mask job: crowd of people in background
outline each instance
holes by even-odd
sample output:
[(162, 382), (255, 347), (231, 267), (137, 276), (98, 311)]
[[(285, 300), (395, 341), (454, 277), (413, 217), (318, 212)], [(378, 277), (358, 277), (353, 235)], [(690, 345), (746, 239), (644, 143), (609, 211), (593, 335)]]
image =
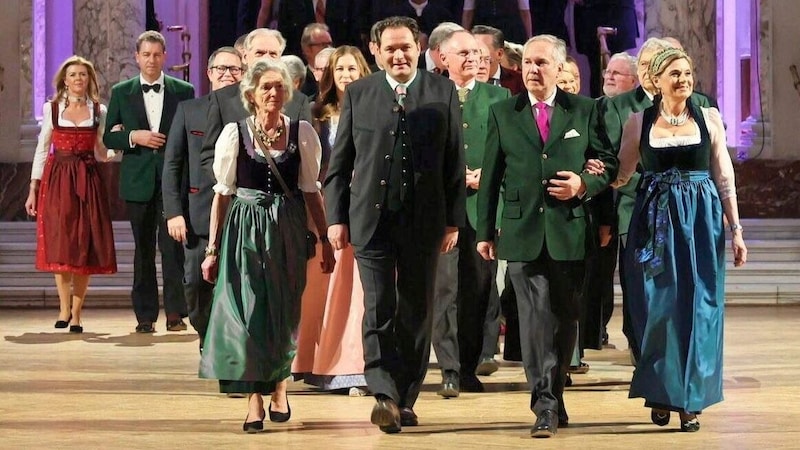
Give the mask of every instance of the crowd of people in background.
[[(441, 371), (440, 397), (483, 391), (486, 377), (497, 371), (502, 329), (503, 360), (521, 362), (530, 386), (534, 437), (549, 437), (570, 423), (563, 397), (572, 375), (589, 371), (582, 350), (608, 346), (608, 325), (614, 305), (613, 276), (618, 259), (623, 298), (623, 328), (635, 367), (630, 396), (644, 398), (654, 424), (664, 426), (676, 411), (682, 432), (699, 430), (698, 413), (722, 399), (722, 316), (724, 305), (724, 222), (730, 227), (736, 267), (748, 259), (736, 205), (735, 182), (721, 118), (714, 99), (695, 91), (691, 59), (676, 43), (652, 37), (632, 56), (636, 31), (633, 2), (575, 0), (575, 48), (589, 58), (590, 74), (582, 74), (567, 50), (570, 44), (563, 18), (567, 1), (487, 0), (462, 1), (262, 0), (249, 31), (214, 48), (206, 66), (211, 92), (196, 99), (193, 86), (163, 73), (166, 43), (158, 31), (142, 32), (134, 46), (140, 73), (113, 86), (108, 108), (101, 104), (93, 64), (75, 55), (64, 62), (55, 78), (55, 94), (43, 107), (44, 117), (25, 210), (37, 219), (37, 269), (54, 272), (61, 307), (55, 327), (82, 333), (81, 312), (91, 274), (115, 273), (116, 259), (108, 205), (95, 164), (122, 154), (119, 188), (135, 238), (134, 275), (131, 293), (137, 333), (154, 333), (159, 314), (156, 243), (161, 254), (166, 331), (183, 331), (187, 317), (200, 338), (200, 377), (218, 379), (221, 393), (249, 398), (243, 432), (258, 433), (266, 421), (289, 421), (288, 379), (301, 380), (322, 390), (376, 398), (370, 421), (387, 434), (420, 423), (414, 410), (433, 346)], [(617, 28), (606, 44), (613, 53), (603, 64), (596, 26)], [(592, 97), (579, 95), (588, 81)]]

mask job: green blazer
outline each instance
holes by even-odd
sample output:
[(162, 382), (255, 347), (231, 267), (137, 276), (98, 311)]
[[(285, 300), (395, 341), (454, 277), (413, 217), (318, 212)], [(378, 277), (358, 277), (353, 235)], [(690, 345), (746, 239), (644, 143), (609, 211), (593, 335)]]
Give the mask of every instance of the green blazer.
[[(150, 129), (146, 113), (139, 75), (119, 83), (112, 88), (103, 140), (107, 148), (124, 151), (120, 169), (119, 193), (122, 199), (127, 201), (142, 202), (149, 202), (156, 193), (160, 193), (161, 179), (164, 163), (164, 146), (156, 150), (139, 146), (129, 147), (129, 134), (135, 130)], [(194, 89), (192, 85), (181, 80), (164, 75), (164, 100), (159, 132), (168, 135), (177, 106), (180, 101), (194, 98)], [(112, 132), (111, 128), (118, 124), (122, 124), (124, 130)]]
[[(501, 183), (506, 183), (502, 200), (504, 207), (501, 222), (501, 233), (497, 247), (498, 258), (513, 261), (533, 261), (540, 255), (544, 246), (555, 261), (574, 261), (584, 259), (587, 222), (583, 202), (605, 189), (616, 176), (617, 162), (599, 127), (598, 114), (595, 101), (589, 98), (566, 93), (558, 88), (550, 123), (549, 140), (543, 144), (535, 121), (527, 91), (490, 106), (487, 140), (480, 188), (478, 194), (478, 218), (477, 241), (491, 241), (495, 239), (494, 220), (499, 198)], [(561, 169), (580, 174), (586, 186), (586, 193), (582, 200), (575, 198), (565, 201), (556, 200), (546, 192), (548, 181)], [(600, 176), (589, 175), (582, 170), (589, 157), (602, 159), (606, 166), (606, 172)]]
[[(476, 82), (475, 86), (462, 106), (463, 134), (466, 165), (471, 170), (482, 167), (486, 140), (488, 115), (490, 106), (498, 101), (506, 99), (510, 96), (510, 92), (505, 88), (480, 82)], [(474, 230), (477, 225), (477, 191), (468, 187), (467, 192), (466, 208), (468, 220)], [(498, 220), (502, 209), (498, 207)]]
[[(600, 104), (602, 125), (613, 149), (615, 156), (619, 153), (624, 124), (633, 113), (642, 111), (653, 105), (653, 101), (648, 97), (643, 88), (640, 86), (635, 89), (606, 100)], [(618, 235), (627, 235), (635, 201), (636, 189), (639, 182), (639, 173), (633, 175), (628, 183), (617, 190), (619, 194), (616, 204)], [(717, 107), (717, 103), (705, 94), (694, 92), (690, 99), (695, 105), (705, 107)]]

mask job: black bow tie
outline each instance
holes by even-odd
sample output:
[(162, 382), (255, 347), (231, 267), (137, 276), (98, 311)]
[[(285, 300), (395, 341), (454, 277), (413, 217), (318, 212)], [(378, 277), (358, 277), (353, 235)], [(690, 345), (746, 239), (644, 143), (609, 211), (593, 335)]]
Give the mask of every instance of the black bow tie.
[(148, 84), (143, 84), (142, 87), (143, 92), (146, 93), (150, 91), (151, 89), (157, 93), (159, 93), (161, 88), (161, 84), (154, 84), (150, 85)]

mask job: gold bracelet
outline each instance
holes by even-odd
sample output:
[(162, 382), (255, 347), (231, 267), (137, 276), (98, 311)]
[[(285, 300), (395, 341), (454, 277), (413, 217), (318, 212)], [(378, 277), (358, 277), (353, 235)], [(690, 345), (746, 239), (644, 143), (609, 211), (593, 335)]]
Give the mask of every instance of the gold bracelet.
[(215, 257), (218, 256), (218, 251), (215, 245), (209, 245), (205, 247), (204, 253), (206, 257), (213, 256)]

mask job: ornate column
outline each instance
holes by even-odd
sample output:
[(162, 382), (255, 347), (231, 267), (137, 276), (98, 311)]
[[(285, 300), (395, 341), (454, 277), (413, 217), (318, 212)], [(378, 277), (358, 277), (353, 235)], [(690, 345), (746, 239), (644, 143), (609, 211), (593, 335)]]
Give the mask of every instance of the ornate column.
[(75, 15), (74, 42), (75, 53), (88, 59), (94, 63), (97, 71), (100, 90), (100, 96), (104, 103), (108, 102), (111, 87), (118, 82), (131, 77), (138, 73), (138, 67), (135, 61), (135, 40), (145, 29), (145, 0), (127, 0), (110, 2), (106, 0), (74, 0)]
[(716, 57), (716, 0), (696, 0), (687, 2), (686, 0), (645, 0), (645, 36), (649, 37), (656, 36), (661, 37), (670, 36), (679, 40), (688, 54), (692, 57), (695, 67), (695, 89), (713, 97), (717, 97), (716, 86), (716, 72), (717, 68)]
[(742, 132), (741, 145), (737, 155), (740, 160), (748, 159), (756, 156), (767, 159), (772, 153), (772, 133), (770, 121), (771, 101), (771, 92), (769, 84), (763, 81), (772, 79), (771, 54), (772, 30), (770, 26), (771, 0), (752, 0), (751, 7), (751, 59), (750, 74), (751, 82), (750, 95), (751, 115), (741, 124)]

